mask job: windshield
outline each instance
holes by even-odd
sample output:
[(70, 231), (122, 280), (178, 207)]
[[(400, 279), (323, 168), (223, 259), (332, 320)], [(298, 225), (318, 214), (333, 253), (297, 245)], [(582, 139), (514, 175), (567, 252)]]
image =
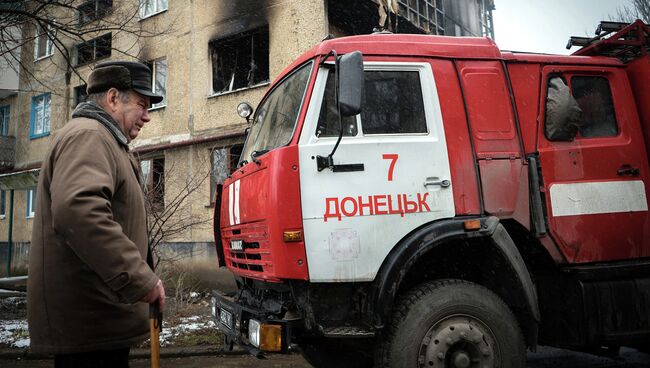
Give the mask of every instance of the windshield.
[(291, 139), (302, 104), (313, 63), (311, 62), (304, 65), (295, 71), (274, 88), (258, 107), (251, 129), (241, 156), (240, 164), (245, 161), (250, 162), (255, 157), (278, 147), (288, 144)]

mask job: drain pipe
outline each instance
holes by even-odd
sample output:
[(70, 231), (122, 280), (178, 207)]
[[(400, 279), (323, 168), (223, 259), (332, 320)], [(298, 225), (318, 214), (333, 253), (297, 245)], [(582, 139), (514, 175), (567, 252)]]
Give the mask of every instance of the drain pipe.
[(11, 277), (11, 268), (12, 252), (12, 248), (13, 244), (12, 243), (13, 221), (14, 197), (14, 189), (9, 190), (9, 211), (8, 234), (8, 243), (6, 273), (6, 277)]

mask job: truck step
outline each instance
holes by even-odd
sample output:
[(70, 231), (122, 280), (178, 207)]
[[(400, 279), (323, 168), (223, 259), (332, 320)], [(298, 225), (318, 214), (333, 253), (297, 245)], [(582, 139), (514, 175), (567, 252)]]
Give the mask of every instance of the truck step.
[(375, 336), (375, 332), (367, 328), (358, 326), (338, 326), (336, 327), (327, 327), (323, 329), (324, 336), (330, 338), (362, 338), (373, 337)]

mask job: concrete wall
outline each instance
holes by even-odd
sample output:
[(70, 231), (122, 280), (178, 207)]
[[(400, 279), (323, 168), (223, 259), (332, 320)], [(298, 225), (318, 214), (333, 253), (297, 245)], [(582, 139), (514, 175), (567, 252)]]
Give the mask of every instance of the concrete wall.
[[(166, 106), (151, 111), (152, 118), (132, 145), (135, 150), (166, 143), (190, 140), (197, 137), (226, 135), (234, 131), (243, 131), (246, 123), (236, 115), (235, 108), (240, 101), (247, 101), (256, 106), (269, 85), (218, 95), (212, 93), (212, 72), (209, 42), (266, 24), (269, 28), (270, 76), (271, 80), (296, 57), (319, 42), (328, 32), (325, 0), (246, 0), (234, 2), (216, 2), (209, 0), (197, 0), (189, 2), (169, 2), (168, 10), (143, 20), (134, 20), (132, 27), (154, 36), (138, 37), (126, 32), (113, 32), (112, 47), (126, 52), (112, 51), (111, 60), (131, 60), (135, 58), (145, 61), (166, 57), (168, 66)], [(66, 70), (66, 58), (56, 48), (53, 55), (36, 61), (33, 60), (33, 43), (24, 48), (23, 63), (28, 68), (21, 73), (21, 89), (26, 91), (8, 101), (12, 105), (10, 134), (16, 135), (16, 169), (38, 167), (58, 129), (68, 121), (74, 108), (74, 88), (83, 84), (94, 64), (79, 66), (74, 73)], [(185, 188), (188, 181), (208, 176), (210, 164), (210, 149), (241, 143), (241, 137), (217, 139), (208, 144), (196, 145), (145, 154), (142, 156), (164, 156), (166, 165), (166, 202), (171, 202), (178, 192)], [(178, 210), (175, 216), (179, 218), (199, 218), (203, 222), (171, 237), (166, 241), (197, 242), (212, 242), (210, 195), (209, 177), (188, 197), (187, 204)], [(49, 136), (33, 139), (28, 136), (32, 97), (45, 92), (51, 92), (51, 132)], [(25, 191), (16, 191), (15, 200), (13, 237), (15, 241), (28, 242), (31, 236), (31, 220), (25, 218)], [(119, 18), (133, 13), (138, 0), (114, 0), (113, 13), (107, 17)], [(7, 219), (0, 219), (0, 242), (7, 239)], [(31, 26), (23, 29), (26, 37), (32, 37), (35, 31)], [(67, 48), (71, 51), (78, 41), (68, 39)], [(63, 20), (71, 15), (60, 14), (57, 19)], [(99, 33), (89, 35), (90, 38), (103, 35)]]

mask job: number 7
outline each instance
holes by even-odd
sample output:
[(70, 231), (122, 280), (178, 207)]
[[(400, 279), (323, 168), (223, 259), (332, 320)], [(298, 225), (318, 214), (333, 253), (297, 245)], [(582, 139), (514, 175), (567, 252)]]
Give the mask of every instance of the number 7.
[(388, 172), (388, 181), (393, 181), (393, 174), (397, 159), (398, 159), (398, 154), (384, 154), (383, 153), (382, 158), (387, 160), (391, 160), (391, 161)]

